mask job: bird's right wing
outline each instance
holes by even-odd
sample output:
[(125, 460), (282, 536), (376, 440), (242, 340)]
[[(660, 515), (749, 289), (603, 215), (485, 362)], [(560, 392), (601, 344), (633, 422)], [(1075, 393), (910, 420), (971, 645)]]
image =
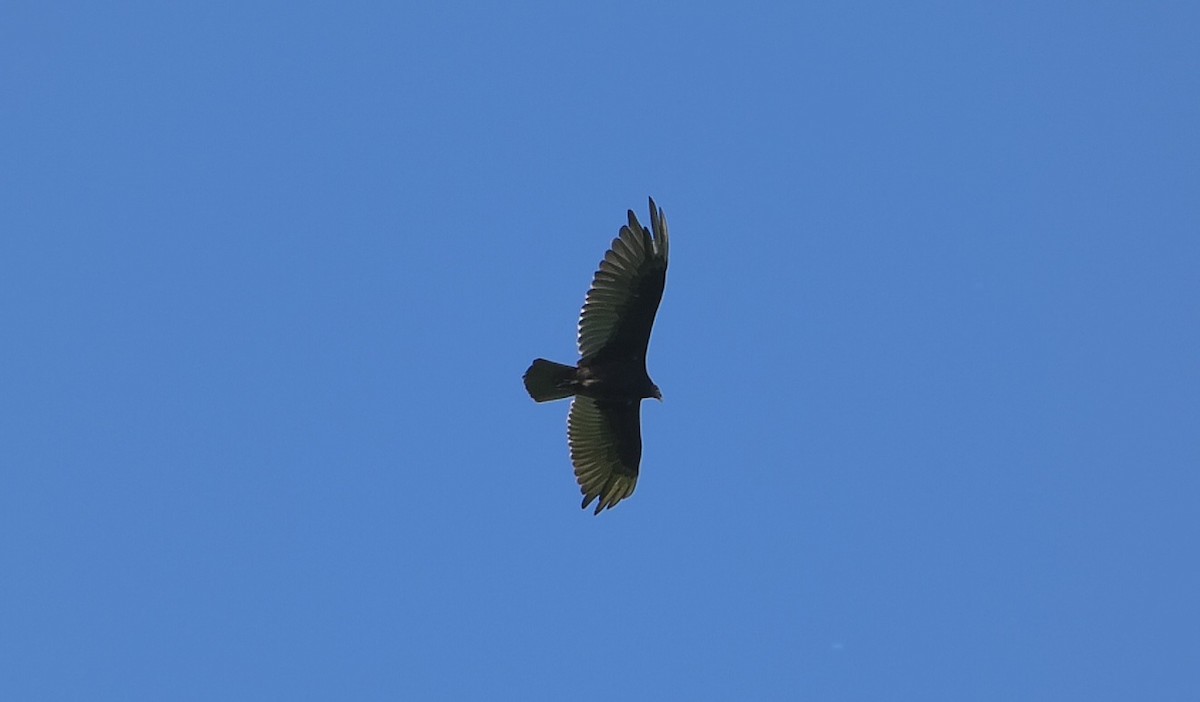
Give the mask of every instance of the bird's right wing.
[(582, 508), (586, 509), (593, 500), (599, 498), (595, 514), (634, 494), (641, 455), (640, 400), (624, 402), (598, 400), (583, 396), (576, 396), (572, 403), (568, 419), (568, 441), (575, 474), (583, 495)]
[(608, 356), (625, 360), (633, 358), (644, 360), (651, 330), (663, 292), (668, 262), (669, 244), (666, 217), (650, 198), (651, 230), (642, 227), (632, 211), (628, 211), (628, 225), (622, 227), (596, 272), (584, 304), (579, 322), (578, 343), (582, 362), (595, 361), (597, 357)]

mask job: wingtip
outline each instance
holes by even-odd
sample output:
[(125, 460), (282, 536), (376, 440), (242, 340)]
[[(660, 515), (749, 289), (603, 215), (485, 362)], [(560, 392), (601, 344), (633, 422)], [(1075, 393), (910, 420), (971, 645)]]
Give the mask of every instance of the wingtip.
[(611, 503), (604, 493), (601, 493), (589, 496), (585, 494), (581, 504), (581, 509), (587, 510), (593, 501), (597, 502), (593, 513), (594, 516), (598, 516), (604, 510), (610, 508), (615, 505), (615, 501)]
[(669, 250), (669, 240), (667, 220), (665, 214), (662, 209), (657, 206), (653, 198), (649, 197), (651, 224), (651, 229), (656, 248), (659, 254), (663, 259), (667, 258)]

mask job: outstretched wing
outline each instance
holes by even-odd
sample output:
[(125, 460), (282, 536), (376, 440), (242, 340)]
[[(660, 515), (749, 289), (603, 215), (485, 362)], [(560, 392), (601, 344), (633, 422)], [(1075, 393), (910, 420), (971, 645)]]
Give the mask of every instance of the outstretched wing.
[(605, 401), (577, 395), (572, 403), (568, 419), (568, 439), (574, 471), (583, 496), (582, 508), (586, 509), (593, 500), (599, 498), (595, 514), (614, 505), (633, 494), (636, 484), (641, 454), (640, 413), (640, 400), (626, 401)]
[(600, 265), (587, 294), (579, 322), (578, 343), (582, 363), (606, 359), (645, 359), (650, 333), (663, 292), (668, 261), (669, 243), (666, 217), (650, 198), (651, 232), (641, 226), (632, 210), (628, 211), (628, 225), (622, 227)]

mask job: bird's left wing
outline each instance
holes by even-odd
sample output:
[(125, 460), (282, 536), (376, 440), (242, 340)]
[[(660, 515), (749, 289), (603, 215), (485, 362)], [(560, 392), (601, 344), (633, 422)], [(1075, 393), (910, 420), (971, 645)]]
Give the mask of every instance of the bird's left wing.
[(568, 420), (568, 441), (575, 474), (583, 495), (582, 508), (586, 509), (593, 500), (599, 499), (595, 514), (634, 494), (641, 455), (640, 400), (626, 401), (605, 401), (577, 395), (572, 402)]

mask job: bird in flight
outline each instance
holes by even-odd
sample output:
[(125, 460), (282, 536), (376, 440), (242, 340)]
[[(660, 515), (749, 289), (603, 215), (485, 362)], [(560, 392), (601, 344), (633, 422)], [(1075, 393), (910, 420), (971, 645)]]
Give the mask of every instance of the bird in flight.
[(573, 397), (568, 418), (568, 442), (575, 475), (583, 496), (582, 509), (598, 499), (594, 514), (611, 507), (634, 493), (642, 450), (640, 423), (640, 400), (650, 398), (662, 400), (661, 392), (646, 373), (646, 355), (653, 322), (664, 290), (668, 261), (669, 241), (666, 217), (650, 198), (650, 230), (641, 226), (632, 210), (600, 264), (587, 293), (578, 324), (579, 361), (574, 367), (537, 358), (523, 376), (525, 388), (536, 403)]

